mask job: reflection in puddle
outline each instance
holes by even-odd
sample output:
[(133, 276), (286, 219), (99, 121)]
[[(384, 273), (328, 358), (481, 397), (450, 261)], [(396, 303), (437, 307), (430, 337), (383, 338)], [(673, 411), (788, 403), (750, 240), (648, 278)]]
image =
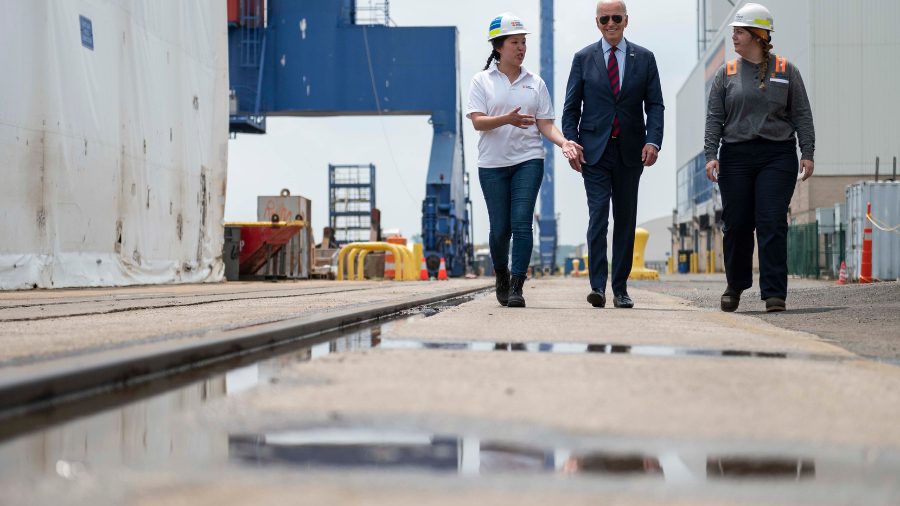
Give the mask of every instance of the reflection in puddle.
[(670, 452), (659, 455), (597, 451), (574, 451), (564, 448), (552, 448), (447, 435), (382, 431), (367, 429), (316, 429), (314, 430), (275, 432), (256, 435), (233, 435), (228, 438), (229, 459), (245, 465), (298, 467), (307, 470), (324, 470), (342, 468), (391, 470), (398, 469), (433, 471), (469, 475), (540, 473), (558, 473), (613, 477), (657, 477), (669, 482), (695, 482), (713, 479), (740, 480), (751, 479), (789, 481), (815, 477), (815, 466), (811, 458), (788, 458), (781, 456), (736, 455), (724, 456), (697, 454), (680, 455)]
[(796, 353), (750, 351), (740, 350), (719, 350), (647, 345), (633, 345), (555, 342), (551, 343), (531, 342), (499, 342), (475, 341), (453, 341), (441, 342), (421, 340), (383, 339), (379, 347), (385, 349), (420, 349), (443, 350), (494, 351), (518, 351), (569, 354), (589, 353), (612, 354), (626, 354), (646, 356), (690, 356), (713, 357), (741, 357), (774, 359), (837, 360), (845, 360), (845, 357)]
[(812, 460), (804, 459), (778, 459), (774, 458), (766, 459), (747, 460), (734, 457), (710, 457), (707, 462), (707, 476), (715, 478), (727, 478), (741, 479), (750, 477), (755, 478), (789, 478), (800, 479), (813, 478), (815, 474), (815, 468)]

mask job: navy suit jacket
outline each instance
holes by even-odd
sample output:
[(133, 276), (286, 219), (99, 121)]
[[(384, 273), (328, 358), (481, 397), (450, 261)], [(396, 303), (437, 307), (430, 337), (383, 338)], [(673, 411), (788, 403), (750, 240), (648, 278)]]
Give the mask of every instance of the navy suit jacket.
[(619, 138), (623, 161), (626, 166), (642, 166), (641, 153), (644, 145), (649, 142), (662, 148), (664, 113), (664, 105), (657, 65), (652, 52), (626, 39), (627, 61), (618, 97), (613, 96), (603, 52), (601, 40), (584, 48), (574, 55), (567, 86), (562, 121), (562, 132), (567, 139), (575, 140), (584, 147), (584, 156), (587, 164), (592, 165), (598, 163), (610, 138), (614, 115), (618, 115), (621, 132)]

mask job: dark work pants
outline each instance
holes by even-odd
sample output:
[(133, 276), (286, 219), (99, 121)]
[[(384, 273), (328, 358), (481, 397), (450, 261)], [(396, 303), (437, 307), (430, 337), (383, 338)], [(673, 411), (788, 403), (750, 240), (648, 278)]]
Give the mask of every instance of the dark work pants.
[(724, 230), (724, 260), (728, 285), (734, 289), (743, 290), (751, 287), (755, 229), (759, 250), (760, 289), (762, 299), (773, 297), (787, 298), (787, 212), (796, 183), (799, 167), (795, 141), (774, 141), (756, 140), (741, 143), (723, 144), (720, 152), (719, 187), (722, 195)]
[(531, 258), (533, 246), (533, 230), (534, 210), (544, 173), (544, 159), (533, 159), (509, 167), (491, 168), (479, 168), (479, 179), (489, 215), (489, 246), (494, 269), (502, 271), (508, 269), (510, 252), (510, 240), (512, 237), (512, 259), (510, 271), (512, 276), (525, 277)]
[(589, 273), (592, 289), (605, 292), (608, 277), (607, 238), (610, 203), (611, 198), (614, 219), (612, 273), (612, 290), (615, 295), (626, 293), (627, 281), (632, 267), (639, 181), (643, 170), (643, 166), (629, 167), (623, 164), (619, 142), (611, 138), (597, 165), (583, 165), (582, 173), (586, 192), (589, 211), (589, 223), (587, 236)]

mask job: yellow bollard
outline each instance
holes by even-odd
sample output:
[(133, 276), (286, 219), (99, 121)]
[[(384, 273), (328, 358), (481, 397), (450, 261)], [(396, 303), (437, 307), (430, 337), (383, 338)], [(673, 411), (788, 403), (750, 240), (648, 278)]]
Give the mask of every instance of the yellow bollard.
[(674, 256), (670, 255), (668, 259), (667, 266), (667, 273), (672, 275), (675, 271), (675, 265)]
[(412, 243), (411, 257), (412, 261), (410, 263), (409, 270), (407, 271), (409, 275), (408, 280), (419, 280), (420, 276), (421, 259), (423, 258), (423, 245), (420, 243)]
[(650, 234), (647, 230), (639, 227), (635, 231), (635, 240), (631, 273), (628, 279), (641, 280), (659, 280), (659, 275), (657, 271), (646, 268), (644, 262), (644, 255), (648, 239)]
[(575, 258), (573, 258), (572, 263), (572, 267), (571, 276), (575, 277), (579, 277), (580, 275), (579, 269), (580, 267), (580, 263), (579, 259)]

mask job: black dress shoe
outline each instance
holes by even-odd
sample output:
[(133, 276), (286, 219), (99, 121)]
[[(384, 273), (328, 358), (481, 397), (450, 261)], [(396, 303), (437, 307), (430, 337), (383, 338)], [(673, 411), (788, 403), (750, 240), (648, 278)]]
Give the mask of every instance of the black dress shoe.
[(614, 306), (617, 308), (631, 308), (634, 306), (634, 302), (627, 293), (623, 293), (614, 296)]
[(601, 292), (597, 290), (593, 290), (587, 297), (587, 300), (593, 307), (597, 307), (601, 308), (605, 307), (606, 300), (605, 295)]

